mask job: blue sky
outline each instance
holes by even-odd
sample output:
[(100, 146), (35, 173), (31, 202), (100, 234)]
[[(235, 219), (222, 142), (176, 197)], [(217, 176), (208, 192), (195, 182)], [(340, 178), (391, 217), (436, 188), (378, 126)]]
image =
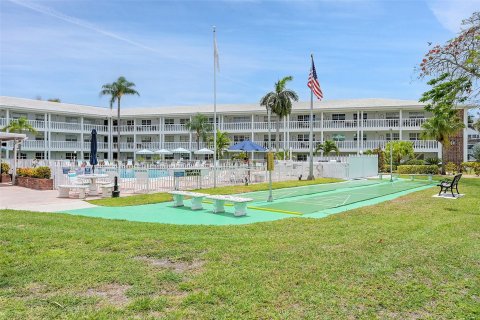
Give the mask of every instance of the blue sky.
[(212, 25), (217, 27), (220, 68), (217, 90), (218, 103), (253, 103), (273, 87), (273, 83), (283, 76), (292, 75), (295, 79), (290, 85), (304, 101), (309, 99), (309, 91), (306, 85), (310, 63), (309, 54), (314, 53), (318, 76), (326, 99), (338, 99), (379, 97), (417, 100), (427, 86), (417, 79), (413, 69), (428, 49), (427, 42), (442, 43), (454, 36), (461, 20), (480, 7), (480, 0), (356, 1), (352, 0), (310, 1), (142, 1), (115, 0), (47, 1), (0, 0), (0, 95), (34, 98), (60, 98), (62, 102), (106, 106), (109, 100), (98, 95), (102, 84), (112, 82), (121, 74), (136, 84), (141, 97), (125, 97), (121, 106), (162, 106), (208, 104), (212, 103), (213, 74)]

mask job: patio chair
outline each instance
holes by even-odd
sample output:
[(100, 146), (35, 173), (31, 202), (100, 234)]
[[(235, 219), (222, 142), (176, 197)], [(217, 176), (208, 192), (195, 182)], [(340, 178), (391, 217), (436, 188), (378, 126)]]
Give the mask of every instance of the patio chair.
[(441, 188), (438, 195), (440, 196), (443, 190), (444, 194), (445, 193), (449, 190), (450, 190), (453, 197), (455, 197), (455, 195), (453, 191), (454, 187), (456, 189), (457, 195), (459, 195), (458, 186), (459, 180), (461, 179), (462, 175), (463, 174), (458, 174), (454, 176), (453, 180), (447, 179), (441, 181), (437, 186), (439, 186)]

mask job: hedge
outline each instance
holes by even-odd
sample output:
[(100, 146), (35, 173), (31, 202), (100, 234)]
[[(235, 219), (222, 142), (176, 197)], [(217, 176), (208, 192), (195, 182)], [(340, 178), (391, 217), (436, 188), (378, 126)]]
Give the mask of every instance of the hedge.
[(480, 176), (480, 162), (463, 162), (461, 165), (462, 171), (464, 172), (471, 173), (472, 171), (478, 176)]
[(438, 170), (438, 166), (434, 165), (402, 165), (398, 166), (397, 171), (400, 174), (438, 174), (439, 168)]
[(9, 172), (10, 168), (9, 164), (5, 162), (2, 162), (1, 165), (1, 169), (0, 167), (1, 173), (6, 174)]
[(18, 168), (17, 171), (17, 175), (23, 177), (30, 177), (35, 178), (50, 179), (51, 175), (51, 171), (49, 167), (43, 166), (39, 166), (41, 167), (33, 168)]

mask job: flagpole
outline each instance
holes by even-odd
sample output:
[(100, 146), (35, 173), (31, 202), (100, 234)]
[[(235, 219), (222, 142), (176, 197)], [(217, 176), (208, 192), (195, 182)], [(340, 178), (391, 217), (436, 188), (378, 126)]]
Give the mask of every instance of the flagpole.
[(214, 153), (213, 157), (214, 163), (213, 167), (214, 181), (214, 188), (216, 188), (217, 182), (216, 170), (217, 150), (217, 125), (216, 104), (216, 73), (217, 63), (216, 58), (217, 60), (216, 45), (216, 29), (214, 25), (213, 27), (213, 31), (214, 59), (213, 63), (214, 73), (214, 80), (213, 86), (214, 84), (214, 120), (213, 118), (214, 126)]
[[(313, 173), (313, 88), (309, 88), (311, 89), (310, 117), (309, 121), (310, 127), (310, 134), (309, 138), (310, 142), (310, 150), (309, 169), (309, 174), (307, 178), (307, 180), (313, 180), (315, 179)], [(313, 69), (313, 54), (311, 54), (312, 66)]]

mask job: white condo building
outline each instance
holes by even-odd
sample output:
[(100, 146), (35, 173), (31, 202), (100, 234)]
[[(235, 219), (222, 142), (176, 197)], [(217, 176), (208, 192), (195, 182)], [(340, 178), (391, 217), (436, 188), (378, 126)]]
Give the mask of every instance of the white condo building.
[[(89, 159), (90, 135), (92, 129), (96, 129), (97, 133), (99, 159), (117, 159), (117, 144), (120, 143), (120, 160), (133, 159), (136, 152), (142, 149), (156, 150), (163, 148), (170, 150), (181, 147), (194, 152), (197, 148), (195, 134), (186, 130), (185, 123), (197, 113), (205, 114), (213, 121), (213, 105), (140, 108), (121, 108), (121, 122), (117, 124), (116, 109), (111, 110), (107, 108), (9, 97), (0, 97), (0, 128), (4, 127), (13, 119), (25, 117), (36, 130), (36, 134), (28, 133), (28, 139), (22, 144), (20, 157), (30, 159), (73, 159), (76, 155), (78, 159)], [(422, 157), (440, 157), (441, 149), (436, 141), (421, 140), (421, 126), (430, 115), (424, 109), (424, 105), (415, 100), (371, 99), (330, 100), (314, 103), (313, 117), (314, 143), (327, 140), (335, 141), (342, 154), (354, 154), (379, 147), (384, 148), (389, 139), (413, 141), (415, 151)], [(258, 104), (230, 104), (217, 106), (217, 121), (218, 129), (229, 133), (232, 144), (248, 139), (266, 147), (268, 139), (268, 127), (266, 110)], [(299, 102), (294, 104), (291, 115), (279, 123), (279, 138), (276, 142), (276, 119), (272, 115), (272, 145), (279, 144), (278, 148), (288, 150), (296, 160), (306, 160), (309, 153), (309, 126), (310, 102)], [(468, 153), (466, 129), (451, 142), (456, 144), (456, 157), (467, 162)], [(13, 157), (8, 147), (3, 149), (3, 157)], [(467, 126), (467, 109), (461, 113)], [(202, 141), (199, 148), (214, 147)], [(121, 134), (120, 141), (117, 141), (117, 129)], [(255, 156), (263, 159), (262, 153)], [(109, 131), (111, 123), (113, 130)]]

